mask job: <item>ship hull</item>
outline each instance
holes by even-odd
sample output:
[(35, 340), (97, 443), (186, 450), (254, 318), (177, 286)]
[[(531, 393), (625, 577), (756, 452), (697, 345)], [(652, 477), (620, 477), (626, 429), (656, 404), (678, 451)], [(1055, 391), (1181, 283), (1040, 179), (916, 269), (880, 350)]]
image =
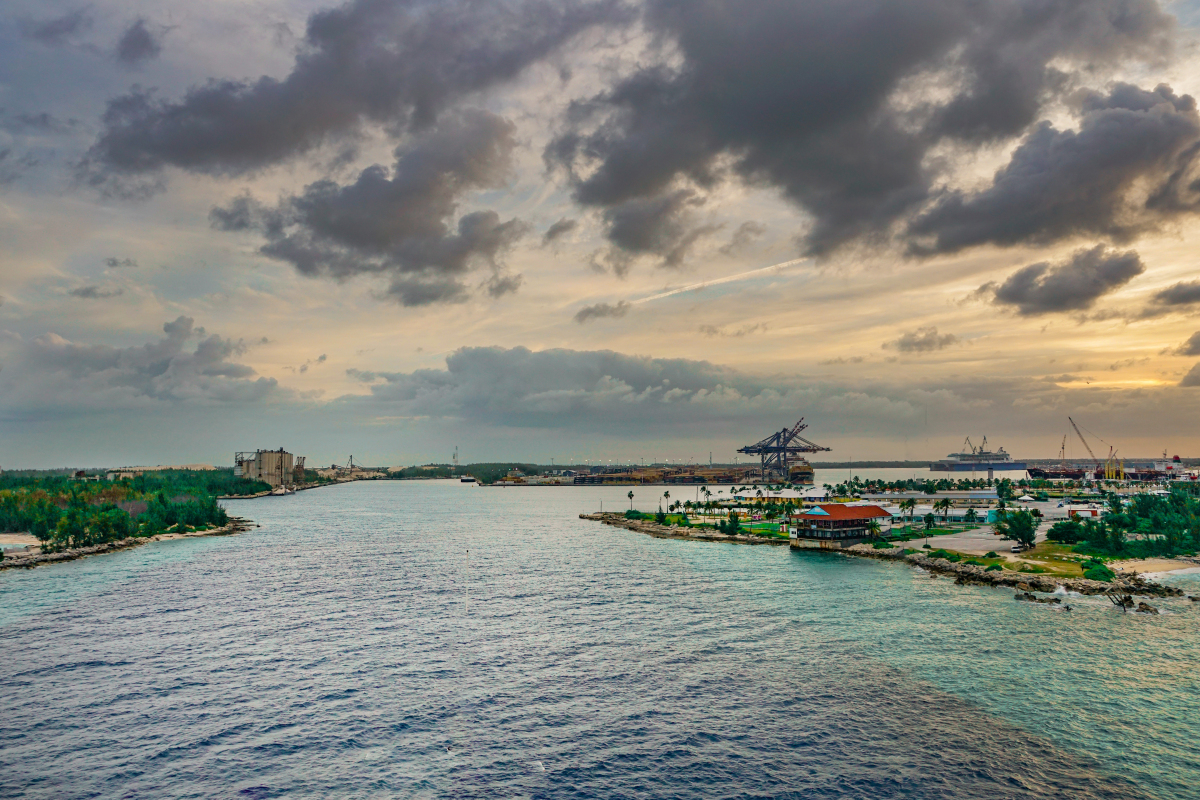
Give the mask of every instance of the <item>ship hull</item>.
[(1028, 472), (1031, 478), (1051, 480), (1080, 480), (1086, 477), (1090, 477), (1089, 473), (1082, 469), (1070, 469), (1029, 467)]
[(965, 472), (1010, 471), (1025, 471), (1027, 467), (1025, 463), (1012, 461), (998, 462), (972, 462), (950, 461), (939, 461), (931, 464), (930, 471)]

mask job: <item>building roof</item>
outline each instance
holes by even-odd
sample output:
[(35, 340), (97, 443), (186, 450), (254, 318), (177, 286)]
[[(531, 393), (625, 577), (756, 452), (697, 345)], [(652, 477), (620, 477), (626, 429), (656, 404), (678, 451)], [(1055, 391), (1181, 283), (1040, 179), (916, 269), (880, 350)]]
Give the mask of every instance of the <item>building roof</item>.
[(879, 506), (871, 505), (820, 504), (795, 516), (817, 516), (840, 520), (866, 520), (891, 517), (891, 514)]

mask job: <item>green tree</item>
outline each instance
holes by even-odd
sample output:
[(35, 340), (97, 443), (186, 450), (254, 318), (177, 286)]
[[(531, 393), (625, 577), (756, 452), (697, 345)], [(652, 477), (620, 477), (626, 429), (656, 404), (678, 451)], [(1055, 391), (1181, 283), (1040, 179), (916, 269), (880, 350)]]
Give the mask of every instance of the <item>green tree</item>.
[(1018, 542), (1022, 547), (1033, 547), (1036, 537), (1036, 519), (1027, 511), (1020, 510), (1003, 513), (994, 525), (995, 531), (1004, 539)]
[(1050, 528), (1047, 534), (1047, 540), (1072, 545), (1077, 543), (1084, 539), (1082, 527), (1077, 519), (1066, 519), (1054, 523)]
[(968, 508), (964, 516), (965, 521), (969, 524), (974, 525), (978, 520), (978, 515), (974, 508)]

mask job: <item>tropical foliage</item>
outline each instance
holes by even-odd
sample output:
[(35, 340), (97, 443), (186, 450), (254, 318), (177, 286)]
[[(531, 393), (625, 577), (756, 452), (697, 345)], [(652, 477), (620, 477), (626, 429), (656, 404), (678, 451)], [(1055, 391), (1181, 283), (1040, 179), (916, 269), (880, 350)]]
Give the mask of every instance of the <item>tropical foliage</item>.
[(64, 475), (50, 473), (0, 476), (0, 532), (29, 532), (40, 540), (44, 552), (106, 543), (133, 536), (151, 536), (159, 533), (224, 525), (229, 519), (215, 498), (223, 494), (252, 494), (270, 488), (266, 484), (234, 477), (231, 470), (209, 471), (168, 471), (145, 473), (134, 478), (117, 481), (76, 481)]

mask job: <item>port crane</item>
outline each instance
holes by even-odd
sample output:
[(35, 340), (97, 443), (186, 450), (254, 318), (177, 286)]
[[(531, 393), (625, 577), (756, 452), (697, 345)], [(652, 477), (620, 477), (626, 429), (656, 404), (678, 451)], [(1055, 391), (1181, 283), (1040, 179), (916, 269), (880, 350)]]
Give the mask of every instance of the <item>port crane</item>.
[(1094, 464), (1097, 474), (1101, 471), (1102, 467), (1101, 463), (1094, 453), (1084, 437), (1078, 426), (1069, 415), (1068, 420), (1091, 458)]
[(752, 455), (759, 455), (761, 463), (761, 477), (765, 479), (774, 473), (787, 479), (792, 461), (804, 453), (811, 453), (831, 450), (831, 448), (821, 446), (799, 435), (800, 432), (808, 427), (802, 417), (795, 425), (773, 434), (754, 444), (739, 448), (736, 452)]
[(1126, 477), (1123, 463), (1118, 457), (1118, 453), (1114, 446), (1110, 444), (1110, 449), (1107, 459), (1102, 463), (1089, 446), (1079, 427), (1072, 418), (1067, 418), (1093, 461), (1095, 469), (1095, 475), (1098, 479), (1102, 474), (1105, 480), (1122, 480)]

